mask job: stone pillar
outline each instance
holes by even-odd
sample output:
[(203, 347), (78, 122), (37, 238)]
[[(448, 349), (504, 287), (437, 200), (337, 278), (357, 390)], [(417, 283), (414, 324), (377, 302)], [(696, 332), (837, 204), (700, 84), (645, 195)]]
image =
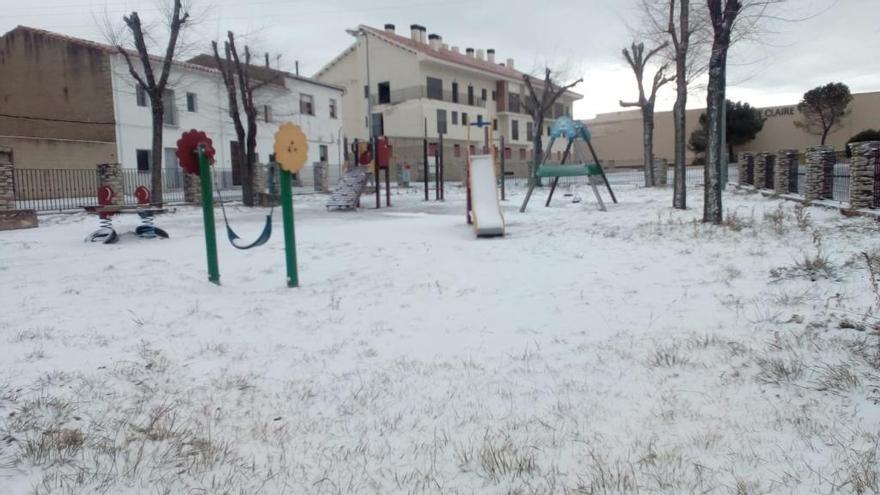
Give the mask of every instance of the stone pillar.
[(106, 187), (110, 188), (113, 194), (111, 204), (117, 206), (121, 206), (125, 204), (122, 170), (120, 164), (117, 163), (97, 164), (98, 182), (98, 188)]
[(804, 197), (807, 202), (815, 201), (826, 197), (831, 197), (833, 182), (834, 153), (832, 146), (813, 146), (806, 149), (806, 171), (804, 193)]
[(654, 160), (654, 170), (656, 185), (659, 186), (664, 186), (668, 184), (668, 161), (665, 159)]
[(0, 147), (0, 210), (15, 210), (14, 182), (14, 171), (12, 155), (12, 149), (7, 147)]
[(738, 181), (739, 185), (754, 185), (754, 173), (755, 157), (753, 152), (745, 151), (740, 154), (739, 167), (739, 174)]
[(318, 192), (328, 192), (328, 166), (327, 162), (314, 162), (314, 189)]
[(765, 186), (767, 174), (767, 163), (768, 153), (758, 153), (755, 158), (753, 178), (753, 184), (756, 189), (763, 189)]
[(855, 209), (870, 208), (874, 207), (874, 181), (875, 167), (880, 157), (880, 141), (870, 141), (866, 142), (851, 143), (852, 159), (850, 165), (850, 196), (849, 200), (851, 208)]
[(200, 177), (194, 174), (184, 173), (183, 175), (184, 191), (184, 202), (191, 204), (201, 204), (201, 186)]
[[(779, 195), (791, 193), (792, 168), (794, 175), (794, 180), (797, 181), (797, 170), (798, 152), (794, 149), (783, 149), (778, 152), (776, 156), (776, 163), (774, 177), (774, 192)], [(795, 192), (796, 190), (796, 181), (795, 183)]]

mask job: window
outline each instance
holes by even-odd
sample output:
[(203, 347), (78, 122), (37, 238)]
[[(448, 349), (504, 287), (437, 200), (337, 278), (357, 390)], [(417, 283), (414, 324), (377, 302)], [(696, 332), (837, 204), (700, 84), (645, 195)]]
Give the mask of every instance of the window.
[(461, 156), (461, 148), (460, 144), (454, 144), (453, 149), (453, 156), (457, 158)]
[(472, 85), (469, 85), (467, 94), (468, 100), (468, 105), (474, 105), (474, 89)]
[(164, 119), (164, 125), (169, 126), (178, 126), (178, 119), (175, 95), (174, 90), (166, 90), (163, 95)]
[(442, 109), (437, 109), (436, 113), (437, 123), (437, 129), (438, 133), (443, 134), (447, 134), (447, 119), (446, 121), (447, 114), (446, 110)]
[(372, 133), (373, 136), (380, 136), (384, 135), (384, 118), (382, 113), (373, 113), (372, 116), (372, 122), (373, 126)]
[(453, 82), (452, 85), (452, 102), (457, 103), (459, 102), (459, 87), (457, 82)]
[(510, 147), (505, 147), (504, 152), (504, 158), (506, 159), (510, 159), (512, 158), (511, 149)]
[(143, 107), (147, 107), (147, 95), (145, 90), (140, 84), (136, 84), (136, 98), (137, 106)]
[(508, 109), (510, 112), (519, 113), (520, 111), (520, 94), (510, 93), (509, 96), (509, 102)]
[(493, 119), (493, 131), (497, 131), (498, 129), (498, 121), (497, 119)]
[(151, 166), (152, 162), (151, 155), (151, 150), (138, 149), (136, 150), (137, 168), (138, 172), (146, 172), (150, 171)]
[(526, 149), (524, 148), (520, 148), (519, 153), (519, 159), (523, 161), (527, 160), (526, 159)]
[(466, 112), (462, 112), (461, 117), (461, 122), (463, 126), (467, 126), (468, 124), (468, 115)]
[(313, 96), (305, 94), (300, 94), (300, 113), (307, 115), (314, 115), (314, 107)]
[(554, 117), (556, 118), (560, 117), (564, 115), (564, 110), (563, 105), (559, 103), (555, 103), (554, 106)]
[(336, 119), (337, 117), (337, 101), (334, 99), (330, 99), (329, 102), (329, 115), (331, 119)]
[(432, 99), (441, 100), (443, 99), (442, 90), (442, 80), (437, 78), (427, 77), (427, 98)]
[(364, 98), (369, 98), (369, 87), (368, 85), (364, 85)]
[(272, 109), (270, 105), (264, 105), (263, 108), (263, 112), (264, 122), (269, 123), (272, 121)]
[(533, 129), (533, 123), (531, 122), (527, 122), (526, 125), (526, 132), (527, 140), (531, 142), (534, 138)]
[(519, 121), (514, 119), (511, 122), (511, 140), (516, 141), (520, 140), (519, 139)]
[(451, 114), (451, 121), (452, 125), (458, 125), (458, 112), (456, 111), (452, 111)]
[(187, 111), (190, 112), (197, 112), (197, 94), (190, 92), (186, 93), (186, 97)]
[(487, 91), (484, 87), (482, 90), (481, 88), (481, 98), (483, 102), (485, 102), (487, 98)]
[(428, 148), (428, 152), (429, 156), (436, 156), (438, 153), (438, 144), (436, 143), (429, 143)]
[(319, 161), (325, 163), (327, 163), (329, 159), (328, 156), (328, 146), (326, 145), (319, 145)]
[(547, 136), (550, 137), (551, 135), (551, 126), (548, 125), (547, 128)]
[(476, 150), (475, 145), (471, 144), (470, 146), (469, 144), (469, 153), (470, 155), (474, 155), (476, 154)]
[(482, 115), (477, 114), (476, 122), (481, 123), (482, 123)]
[(491, 93), (492, 101), (496, 101), (496, 92), (494, 89)]
[(378, 84), (378, 104), (387, 104), (391, 103), (390, 90), (390, 82), (382, 82)]

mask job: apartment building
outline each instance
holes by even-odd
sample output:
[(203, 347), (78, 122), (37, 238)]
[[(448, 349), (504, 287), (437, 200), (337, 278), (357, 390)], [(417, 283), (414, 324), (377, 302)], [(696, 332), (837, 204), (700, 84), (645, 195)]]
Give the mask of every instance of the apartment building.
[[(448, 179), (458, 179), (466, 156), (468, 124), (481, 119), (492, 124), (495, 146), (504, 138), (504, 151), (508, 167), (519, 175), (525, 175), (527, 161), (532, 158), (533, 121), (522, 106), (527, 94), (522, 72), (516, 69), (513, 59), (497, 60), (495, 49), (449, 46), (439, 34), (429, 34), (424, 26), (413, 24), (408, 37), (398, 34), (394, 25), (386, 24), (383, 30), (363, 25), (349, 32), (358, 38), (353, 44), (316, 73), (315, 79), (346, 88), (342, 106), (344, 115), (343, 126), (347, 140), (369, 138), (371, 126), (374, 134), (388, 136), (394, 146), (395, 163), (417, 165), (421, 163), (423, 138), (427, 134), (432, 152), (438, 145), (438, 135), (442, 134)], [(545, 122), (549, 124), (558, 116), (572, 116), (572, 104), (582, 96), (568, 90), (559, 100)], [(474, 128), (470, 127), (474, 152), (483, 143), (482, 138)], [(542, 89), (542, 80), (532, 79), (537, 89)]]
[[(125, 168), (147, 173), (152, 166), (151, 114), (148, 97), (131, 76), (124, 58), (113, 46), (21, 26), (0, 37), (0, 144), (14, 148), (16, 168), (69, 169), (93, 169), (97, 163), (119, 162)], [(310, 143), (308, 164), (323, 161), (329, 164), (331, 179), (338, 176), (342, 161), (342, 121), (341, 103), (344, 88), (281, 71), (253, 65), (251, 72), (254, 78), (267, 82), (254, 93), (261, 118), (258, 125), (258, 154), (261, 161), (267, 161), (272, 151), (275, 131), (281, 123), (291, 121), (301, 126)], [(233, 182), (239, 181), (235, 150), (238, 145), (231, 118), (225, 87), (211, 55), (200, 55), (187, 62), (174, 61), (165, 102), (163, 168), (177, 171), (175, 146), (182, 132), (194, 128), (203, 130), (212, 138), (216, 152), (216, 168), (230, 171)], [(157, 57), (153, 60), (158, 70), (162, 60)], [(301, 176), (307, 181), (313, 176), (307, 172)]]

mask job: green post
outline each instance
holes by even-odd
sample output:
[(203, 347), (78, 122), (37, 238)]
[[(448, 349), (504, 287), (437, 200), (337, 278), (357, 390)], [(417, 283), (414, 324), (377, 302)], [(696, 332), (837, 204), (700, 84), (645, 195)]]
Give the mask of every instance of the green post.
[(220, 278), (216, 244), (216, 236), (215, 223), (212, 198), (213, 196), (210, 165), (207, 158), (204, 153), (204, 148), (199, 146), (198, 151), (199, 167), (205, 236), (209, 280), (218, 285), (220, 284)]
[(280, 173), (281, 201), (283, 220), (287, 274), (287, 287), (298, 287), (298, 282), (294, 222), (294, 214), (292, 202), (292, 195), (291, 176), (290, 172), (282, 169)]

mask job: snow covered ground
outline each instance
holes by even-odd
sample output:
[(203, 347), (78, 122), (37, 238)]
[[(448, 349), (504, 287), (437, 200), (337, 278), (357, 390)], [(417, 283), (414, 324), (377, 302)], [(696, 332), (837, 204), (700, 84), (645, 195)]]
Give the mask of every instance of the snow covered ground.
[[(276, 218), (276, 234), (264, 248), (236, 252), (220, 233), (221, 287), (207, 283), (199, 209), (185, 207), (156, 219), (173, 236), (168, 240), (143, 240), (126, 233), (117, 245), (83, 244), (82, 239), (97, 226), (94, 218), (80, 214), (44, 216), (39, 229), (0, 233), (0, 493), (215, 494), (388, 493), (501, 494), (600, 493), (877, 493), (880, 488), (880, 347), (876, 328), (879, 308), (863, 252), (880, 265), (880, 223), (866, 218), (847, 218), (830, 209), (804, 208), (752, 194), (726, 193), (727, 226), (713, 227), (699, 224), (701, 191), (691, 191), (689, 211), (671, 210), (671, 191), (618, 188), (619, 203), (600, 213), (586, 188), (578, 204), (558, 193), (552, 208), (543, 208), (544, 191), (538, 191), (525, 215), (517, 212), (524, 190), (515, 190), (503, 205), (508, 236), (478, 241), (465, 223), (462, 191), (448, 187), (446, 204), (422, 202), (418, 190), (396, 193), (392, 209), (325, 212), (320, 195), (295, 199), (301, 289), (286, 289), (280, 220)], [(259, 234), (264, 212), (232, 208), (232, 221), (244, 240)], [(122, 233), (137, 225), (133, 215), (115, 222)]]

